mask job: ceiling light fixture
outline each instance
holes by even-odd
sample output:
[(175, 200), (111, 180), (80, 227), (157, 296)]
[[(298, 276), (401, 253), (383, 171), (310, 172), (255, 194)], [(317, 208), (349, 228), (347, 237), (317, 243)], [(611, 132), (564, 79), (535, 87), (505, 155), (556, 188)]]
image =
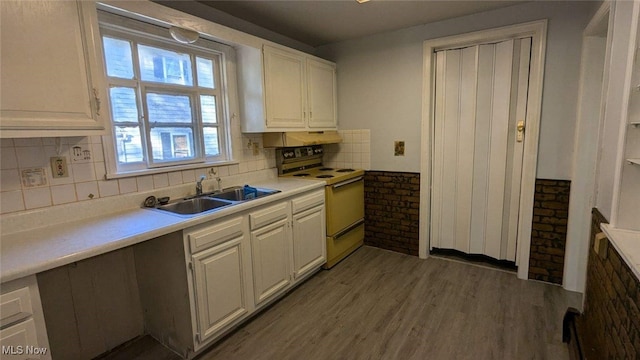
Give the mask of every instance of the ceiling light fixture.
[(177, 41), (184, 44), (189, 44), (193, 43), (197, 41), (199, 37), (199, 33), (195, 31), (175, 26), (171, 26), (169, 29), (171, 36)]
[(360, 4), (365, 3), (371, 0), (356, 0), (356, 2)]

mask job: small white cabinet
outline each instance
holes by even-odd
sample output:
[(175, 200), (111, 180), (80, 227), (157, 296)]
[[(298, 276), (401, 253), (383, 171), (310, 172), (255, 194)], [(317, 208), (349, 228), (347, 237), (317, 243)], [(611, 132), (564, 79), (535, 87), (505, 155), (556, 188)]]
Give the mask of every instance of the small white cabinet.
[(324, 231), (319, 231), (319, 229), (325, 229), (324, 191), (318, 191), (292, 200), (293, 217), (292, 221), (293, 233), (294, 271), (294, 279), (298, 280), (324, 264), (326, 261), (326, 239)]
[(249, 312), (250, 308), (247, 293), (249, 270), (246, 265), (248, 255), (244, 249), (247, 245), (245, 217), (240, 216), (202, 227), (185, 233), (192, 253), (191, 260), (197, 327), (196, 340), (199, 344), (206, 342)]
[(242, 112), (242, 132), (318, 131), (337, 130), (336, 67), (334, 63), (290, 49), (265, 45), (262, 49), (240, 48), (238, 52), (240, 65), (239, 74)]
[(67, 1), (45, 0), (24, 1), (4, 0), (0, 2), (1, 59), (0, 106), (0, 137), (73, 136), (100, 135), (105, 132), (106, 98), (104, 92), (102, 51), (98, 27), (96, 7), (94, 1)]
[(291, 236), (290, 227), (290, 213), (288, 201), (280, 203), (248, 214), (251, 224), (251, 242), (255, 304), (259, 305), (286, 289), (291, 284), (290, 251)]
[(3, 284), (0, 296), (0, 346), (2, 350), (2, 358), (11, 359), (51, 359), (51, 357), (42, 308), (36, 277), (34, 275)]
[(305, 129), (307, 116), (306, 111), (305, 86), (305, 62), (303, 56), (264, 46), (264, 72), (266, 119), (266, 127), (271, 128), (292, 128)]

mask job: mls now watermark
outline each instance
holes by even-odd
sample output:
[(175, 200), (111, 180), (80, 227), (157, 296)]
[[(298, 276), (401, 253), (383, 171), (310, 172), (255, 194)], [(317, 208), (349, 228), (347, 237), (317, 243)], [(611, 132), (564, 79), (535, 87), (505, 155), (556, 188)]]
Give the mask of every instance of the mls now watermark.
[(46, 355), (48, 349), (44, 347), (39, 347), (27, 345), (25, 346), (20, 345), (16, 346), (5, 346), (3, 345), (1, 349), (1, 355), (25, 355), (29, 356), (36, 355), (36, 356), (41, 355)]

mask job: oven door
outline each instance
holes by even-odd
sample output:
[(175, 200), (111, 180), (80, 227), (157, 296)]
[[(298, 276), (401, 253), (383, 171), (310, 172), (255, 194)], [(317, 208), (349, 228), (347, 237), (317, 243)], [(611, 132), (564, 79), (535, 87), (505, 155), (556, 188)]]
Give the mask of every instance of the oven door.
[(327, 231), (327, 236), (332, 236), (355, 223), (364, 218), (364, 180), (362, 176), (350, 179), (331, 185), (326, 186)]

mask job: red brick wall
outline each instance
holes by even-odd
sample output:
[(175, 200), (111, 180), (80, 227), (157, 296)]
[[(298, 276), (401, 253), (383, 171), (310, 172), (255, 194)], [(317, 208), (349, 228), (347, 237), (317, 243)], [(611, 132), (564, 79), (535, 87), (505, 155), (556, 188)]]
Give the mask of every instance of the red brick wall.
[(367, 171), (365, 175), (365, 244), (416, 256), (418, 256), (420, 184), (420, 174), (416, 173), (372, 171)]
[(600, 224), (608, 222), (597, 209), (593, 209), (590, 246), (588, 262), (584, 311), (577, 321), (579, 337), (587, 359), (640, 359), (640, 282), (617, 252), (607, 239), (604, 256), (596, 254), (592, 247), (596, 234), (601, 232)]
[(535, 188), (529, 268), (529, 278), (557, 284), (562, 284), (563, 274), (565, 251), (570, 187), (570, 181), (564, 180), (555, 180), (537, 179)]

